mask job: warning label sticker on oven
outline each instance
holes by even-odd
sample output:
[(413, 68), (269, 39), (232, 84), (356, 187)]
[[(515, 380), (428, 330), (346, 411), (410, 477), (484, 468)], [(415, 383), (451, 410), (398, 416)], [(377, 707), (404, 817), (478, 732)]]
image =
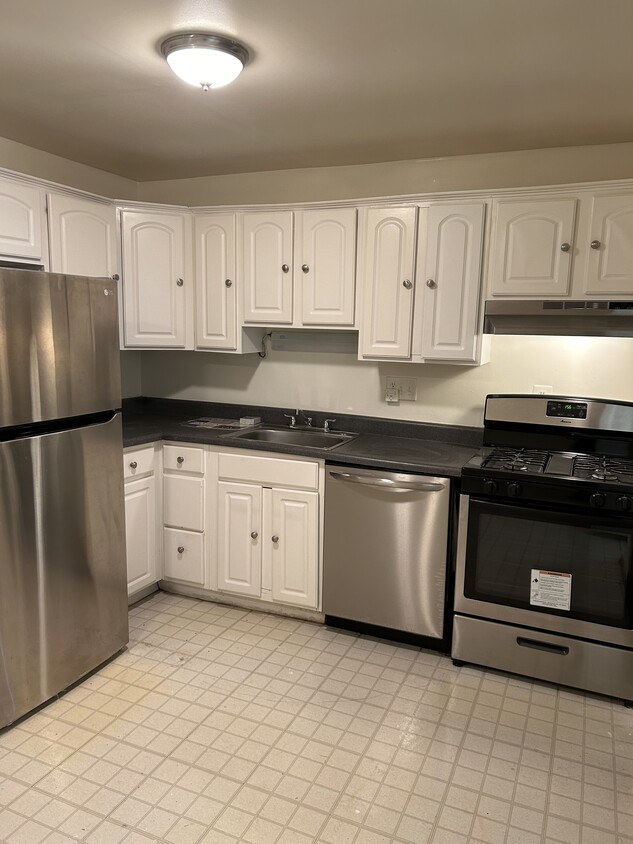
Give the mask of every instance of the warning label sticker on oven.
[(530, 605), (545, 607), (552, 609), (569, 611), (571, 602), (571, 591), (572, 575), (568, 573), (531, 569)]

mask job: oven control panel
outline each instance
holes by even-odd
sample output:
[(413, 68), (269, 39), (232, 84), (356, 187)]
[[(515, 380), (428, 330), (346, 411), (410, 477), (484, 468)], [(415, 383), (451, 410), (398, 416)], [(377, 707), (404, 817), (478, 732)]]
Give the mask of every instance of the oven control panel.
[(587, 403), (563, 401), (548, 400), (547, 405), (546, 416), (551, 417), (577, 419), (587, 419)]

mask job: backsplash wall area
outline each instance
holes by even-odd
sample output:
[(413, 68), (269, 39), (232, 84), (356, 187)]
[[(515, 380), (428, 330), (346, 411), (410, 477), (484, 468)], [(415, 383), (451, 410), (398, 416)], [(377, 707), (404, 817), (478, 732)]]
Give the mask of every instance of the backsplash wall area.
[[(238, 356), (198, 352), (156, 351), (122, 353), (124, 396), (138, 395), (206, 401), (256, 404), (448, 424), (481, 425), (484, 400), (487, 393), (532, 392), (532, 384), (551, 385), (554, 393), (633, 401), (633, 340), (626, 338), (609, 338), (494, 336), (491, 340), (491, 362), (479, 367), (421, 364), (359, 362), (352, 354), (340, 354), (272, 351), (264, 360), (255, 355)], [(384, 401), (386, 376), (413, 376), (417, 378), (417, 400), (391, 405)]]

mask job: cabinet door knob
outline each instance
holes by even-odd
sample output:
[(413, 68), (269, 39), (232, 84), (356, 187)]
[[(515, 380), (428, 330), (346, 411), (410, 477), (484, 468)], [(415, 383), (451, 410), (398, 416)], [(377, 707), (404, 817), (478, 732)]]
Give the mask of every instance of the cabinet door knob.
[(562, 243), (560, 248), (562, 252), (569, 252), (571, 248), (570, 244), (566, 242)]
[(272, 542), (274, 543), (278, 543), (279, 541), (279, 536), (277, 535), (273, 535), (272, 538)]
[(428, 279), (426, 282), (426, 286), (431, 289), (433, 289), (437, 288), (437, 283), (432, 279)]
[(592, 240), (590, 244), (591, 248), (595, 250), (599, 250), (602, 245), (600, 241), (598, 240)]
[(138, 461), (131, 461), (129, 465), (132, 470), (136, 469), (138, 465), (137, 462)]
[(184, 457), (180, 456), (177, 457), (177, 462), (180, 466), (181, 465), (184, 463), (185, 459)]
[(233, 283), (231, 279), (226, 279), (225, 281), (225, 285), (228, 289), (229, 288), (231, 287)]
[(405, 279), (403, 282), (403, 287), (408, 290), (410, 290), (413, 286), (413, 284), (409, 279)]
[(282, 266), (282, 270), (284, 273), (288, 273), (289, 271), (289, 265), (284, 263)]
[(303, 264), (301, 269), (304, 273), (308, 273), (309, 271), (309, 267), (307, 264)]
[(176, 283), (178, 287), (182, 287), (184, 285), (184, 281), (182, 278), (178, 278), (176, 281)]
[(256, 540), (258, 537), (258, 532), (256, 531), (252, 531), (250, 535), (253, 540)]
[(120, 278), (119, 274), (117, 273), (115, 273), (111, 276), (114, 281), (118, 281)]
[(182, 546), (178, 546), (177, 550), (178, 554), (183, 554), (185, 550), (185, 547), (181, 545)]

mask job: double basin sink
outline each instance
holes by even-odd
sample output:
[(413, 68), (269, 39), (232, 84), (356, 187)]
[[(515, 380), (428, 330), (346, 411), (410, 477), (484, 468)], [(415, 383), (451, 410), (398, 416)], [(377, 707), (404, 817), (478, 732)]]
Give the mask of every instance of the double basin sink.
[(225, 435), (227, 439), (236, 439), (267, 443), (315, 448), (326, 451), (334, 449), (355, 438), (359, 434), (352, 433), (328, 432), (316, 430), (309, 427), (293, 428), (270, 426), (263, 426)]

